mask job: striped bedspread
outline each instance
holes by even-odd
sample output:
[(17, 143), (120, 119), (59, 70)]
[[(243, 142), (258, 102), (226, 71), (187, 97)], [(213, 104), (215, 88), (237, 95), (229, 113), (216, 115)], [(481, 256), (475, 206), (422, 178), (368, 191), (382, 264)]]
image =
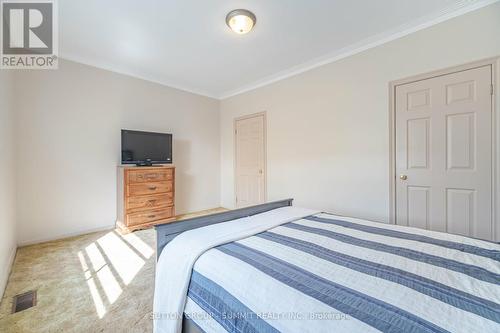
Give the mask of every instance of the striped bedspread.
[(500, 332), (500, 245), (464, 237), (325, 214), (318, 214), (273, 228), (265, 232), (214, 248), (204, 253), (195, 263), (188, 291), (185, 313), (205, 332), (454, 332)]

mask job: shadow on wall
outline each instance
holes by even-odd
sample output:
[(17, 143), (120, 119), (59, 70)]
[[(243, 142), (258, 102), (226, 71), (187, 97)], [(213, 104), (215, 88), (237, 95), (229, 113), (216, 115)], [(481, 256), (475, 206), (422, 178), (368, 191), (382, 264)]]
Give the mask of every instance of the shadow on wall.
[(191, 142), (186, 140), (173, 140), (173, 163), (176, 167), (175, 173), (176, 177), (175, 195), (176, 213), (177, 215), (187, 213), (192, 211), (194, 207), (190, 207), (190, 198), (192, 199), (195, 188), (193, 180), (194, 176), (190, 175), (191, 165)]

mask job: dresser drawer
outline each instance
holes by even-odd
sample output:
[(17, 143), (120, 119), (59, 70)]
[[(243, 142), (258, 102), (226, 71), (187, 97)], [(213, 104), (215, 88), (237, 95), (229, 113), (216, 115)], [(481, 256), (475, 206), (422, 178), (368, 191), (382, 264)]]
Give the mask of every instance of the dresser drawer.
[(173, 217), (174, 212), (173, 207), (167, 207), (165, 208), (159, 209), (130, 214), (128, 214), (127, 219), (127, 225), (135, 225), (148, 223), (160, 220), (168, 219)]
[(140, 210), (149, 209), (173, 205), (173, 193), (164, 193), (166, 194), (154, 195), (146, 195), (130, 197), (126, 199), (127, 203), (126, 210)]
[(128, 171), (128, 182), (131, 183), (158, 182), (156, 181), (169, 181), (173, 179), (173, 169), (164, 169), (160, 170), (134, 170)]
[(159, 182), (143, 183), (132, 184), (128, 185), (127, 192), (128, 196), (133, 196), (153, 194), (172, 192), (173, 186), (172, 181), (167, 181), (163, 182)]

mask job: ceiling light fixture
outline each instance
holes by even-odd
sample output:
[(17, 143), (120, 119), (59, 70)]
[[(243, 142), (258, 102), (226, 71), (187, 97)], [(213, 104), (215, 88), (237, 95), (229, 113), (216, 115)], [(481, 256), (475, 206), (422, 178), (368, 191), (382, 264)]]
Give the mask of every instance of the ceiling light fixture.
[(245, 34), (251, 31), (254, 26), (255, 26), (256, 22), (256, 16), (251, 12), (245, 9), (237, 9), (228, 13), (226, 17), (226, 23), (235, 33), (240, 34)]

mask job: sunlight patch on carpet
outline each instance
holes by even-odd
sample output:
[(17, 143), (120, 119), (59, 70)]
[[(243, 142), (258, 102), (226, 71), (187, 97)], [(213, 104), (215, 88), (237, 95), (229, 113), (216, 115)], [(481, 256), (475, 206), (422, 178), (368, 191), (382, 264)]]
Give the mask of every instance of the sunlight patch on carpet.
[(144, 266), (147, 259), (151, 258), (154, 254), (154, 250), (140, 238), (136, 235), (130, 234), (122, 236), (112, 231), (97, 239), (98, 240), (89, 244), (82, 250), (77, 253), (79, 261), (99, 318), (103, 318), (106, 314), (107, 308), (118, 300), (123, 292), (124, 288), (131, 283)]

